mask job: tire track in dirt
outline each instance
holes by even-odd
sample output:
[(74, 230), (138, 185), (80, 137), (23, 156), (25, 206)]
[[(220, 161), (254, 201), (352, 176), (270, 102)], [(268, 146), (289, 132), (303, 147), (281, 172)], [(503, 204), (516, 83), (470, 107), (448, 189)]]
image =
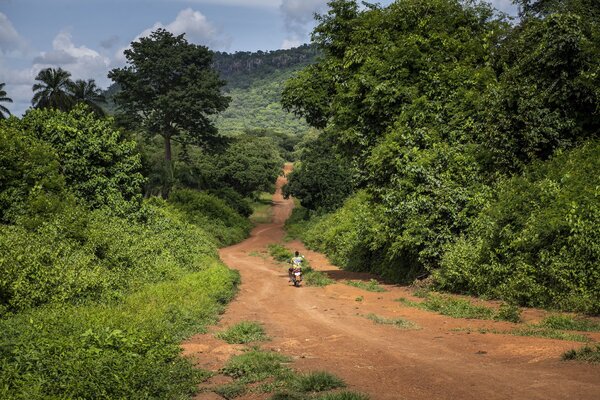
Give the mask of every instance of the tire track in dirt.
[[(217, 329), (250, 320), (262, 322), (271, 339), (262, 348), (281, 352), (294, 358), (293, 368), (302, 371), (325, 370), (344, 378), (350, 389), (369, 394), (372, 399), (545, 399), (600, 400), (600, 365), (595, 365), (560, 361), (561, 354), (570, 348), (579, 347), (579, 343), (539, 338), (477, 333), (477, 329), (485, 327), (499, 329), (515, 327), (507, 322), (454, 319), (405, 306), (393, 300), (401, 297), (412, 298), (411, 292), (405, 288), (392, 285), (382, 285), (388, 290), (383, 293), (372, 293), (340, 283), (321, 288), (311, 287), (295, 288), (288, 283), (286, 267), (268, 257), (266, 248), (268, 244), (281, 242), (284, 235), (283, 224), (293, 208), (293, 201), (282, 199), (281, 190), (286, 178), (279, 177), (273, 201), (273, 223), (256, 226), (249, 238), (243, 242), (220, 250), (221, 259), (230, 267), (240, 271), (242, 282), (238, 296), (228, 307)], [(199, 367), (217, 371), (232, 354), (240, 353), (242, 347), (226, 345), (209, 334), (193, 336), (182, 345), (185, 355), (195, 360)], [(310, 261), (312, 268), (324, 271), (336, 280), (355, 279), (370, 279), (370, 275), (345, 272), (331, 266), (323, 255), (305, 249), (300, 242), (289, 242), (287, 248), (301, 251)], [(392, 326), (375, 324), (364, 317), (370, 312), (387, 318), (405, 318), (421, 326), (419, 330), (401, 330)], [(250, 394), (240, 399), (265, 399), (270, 395)], [(200, 393), (197, 399), (219, 398), (213, 394)], [(540, 316), (535, 310), (525, 316), (530, 319)], [(590, 334), (595, 340), (600, 340), (600, 334)]]

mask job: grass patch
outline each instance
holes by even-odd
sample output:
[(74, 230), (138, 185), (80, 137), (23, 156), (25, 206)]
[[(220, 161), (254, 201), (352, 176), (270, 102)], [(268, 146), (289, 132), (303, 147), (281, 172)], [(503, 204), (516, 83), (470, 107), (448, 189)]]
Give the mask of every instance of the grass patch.
[(317, 371), (306, 374), (302, 374), (295, 379), (294, 386), (298, 391), (307, 393), (310, 392), (321, 392), (343, 387), (346, 386), (345, 382), (336, 376), (324, 371)]
[(369, 397), (367, 395), (359, 393), (347, 391), (332, 393), (325, 394), (316, 398), (315, 400), (369, 400)]
[(222, 373), (235, 379), (239, 379), (243, 382), (248, 383), (258, 382), (273, 377), (277, 378), (282, 376), (290, 370), (282, 364), (290, 362), (289, 358), (274, 352), (266, 352), (258, 350), (250, 350), (248, 352), (232, 357), (222, 369)]
[(547, 317), (541, 321), (540, 326), (555, 329), (569, 330), (589, 332), (600, 332), (600, 323), (593, 321), (581, 318), (576, 318), (568, 315), (556, 314)]
[(371, 313), (365, 316), (368, 319), (372, 321), (377, 324), (392, 325), (398, 328), (403, 329), (419, 329), (418, 325), (410, 321), (401, 318), (389, 319)]
[(235, 382), (228, 384), (219, 386), (211, 390), (215, 393), (226, 399), (232, 399), (240, 396), (246, 393), (247, 389), (246, 385), (240, 382)]
[(600, 363), (600, 344), (597, 344), (593, 347), (589, 346), (585, 346), (579, 349), (573, 349), (568, 351), (563, 354), (562, 359), (565, 360), (576, 360), (594, 363)]
[(421, 302), (416, 302), (403, 298), (396, 299), (396, 301), (408, 306), (434, 312), (454, 318), (479, 319), (486, 320), (503, 320), (513, 322), (520, 322), (520, 311), (518, 307), (511, 305), (502, 305), (498, 311), (486, 306), (472, 304), (469, 300), (453, 297), (430, 294)]
[(252, 214), (249, 218), (253, 224), (266, 224), (272, 222), (272, 194), (265, 192), (260, 194), (258, 199), (252, 202), (251, 206), (253, 210)]
[(567, 332), (555, 329), (542, 327), (534, 325), (529, 325), (522, 327), (504, 333), (519, 336), (527, 336), (538, 337), (562, 340), (582, 342), (589, 342), (591, 339), (584, 335)]
[(215, 262), (203, 271), (187, 275), (178, 280), (146, 286), (143, 290), (124, 297), (122, 301), (104, 305), (48, 307), (0, 320), (0, 399), (89, 398), (92, 393), (97, 397), (119, 399), (178, 398), (187, 397), (195, 392), (198, 383), (208, 377), (209, 373), (194, 369), (191, 362), (180, 357), (179, 341), (193, 333), (204, 331), (207, 324), (214, 323), (225, 302), (234, 296), (234, 285), (239, 277), (221, 264)]
[(268, 247), (269, 253), (274, 259), (278, 261), (285, 262), (290, 261), (293, 256), (293, 253), (285, 247), (279, 244), (269, 244)]
[(307, 400), (307, 396), (297, 393), (279, 392), (270, 397), (269, 400)]
[(350, 286), (356, 287), (370, 292), (385, 292), (386, 290), (381, 286), (379, 284), (375, 279), (372, 279), (368, 281), (370, 282), (356, 281), (346, 281), (345, 283)]
[(233, 326), (222, 332), (217, 332), (214, 336), (231, 344), (243, 344), (251, 342), (268, 340), (263, 328), (258, 322), (250, 322), (244, 321)]
[(320, 271), (313, 270), (310, 266), (306, 266), (308, 267), (303, 267), (303, 279), (306, 285), (311, 286), (323, 287), (334, 283), (335, 282), (324, 273)]

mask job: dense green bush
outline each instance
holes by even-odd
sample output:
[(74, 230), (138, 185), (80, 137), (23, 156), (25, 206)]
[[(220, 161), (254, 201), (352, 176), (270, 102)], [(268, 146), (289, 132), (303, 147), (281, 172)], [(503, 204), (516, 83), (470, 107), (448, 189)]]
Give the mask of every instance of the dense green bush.
[(345, 159), (336, 155), (335, 150), (331, 142), (327, 140), (321, 135), (311, 140), (305, 140), (300, 144), (302, 149), (298, 163), (293, 171), (288, 176), (288, 182), (283, 188), (283, 194), (287, 197), (292, 196), (299, 199), (302, 206), (310, 210), (331, 211), (339, 207), (352, 192), (352, 169), (349, 162)]
[(251, 227), (250, 222), (239, 214), (224, 201), (210, 194), (189, 189), (179, 189), (173, 191), (169, 198), (169, 202), (176, 208), (184, 213), (188, 221), (200, 227), (207, 232), (213, 237), (217, 239), (220, 245), (226, 245), (235, 243), (240, 241), (248, 235)]
[(37, 139), (30, 134), (0, 121), (0, 184), (0, 223), (14, 223), (18, 220), (29, 225), (35, 225), (38, 219), (43, 219), (49, 215), (62, 209), (65, 203), (69, 201), (69, 196), (66, 190), (65, 179), (61, 173), (58, 158), (51, 146)]
[(126, 296), (120, 302), (107, 305), (70, 306), (66, 305), (35, 310), (0, 320), (0, 399), (33, 399), (70, 398), (103, 399), (109, 398), (148, 399), (183, 398), (194, 392), (202, 372), (195, 369), (189, 361), (180, 358), (179, 341), (188, 335), (202, 330), (209, 323), (214, 322), (224, 303), (233, 296), (239, 276), (214, 260), (203, 265), (203, 271), (186, 275), (173, 281), (147, 286), (136, 293)]
[[(387, 246), (387, 240), (385, 228), (382, 224), (380, 207), (374, 207), (370, 195), (364, 191), (360, 191), (346, 200), (341, 208), (332, 213), (312, 218), (309, 222), (298, 221), (292, 224), (291, 229), (298, 234), (309, 247), (325, 253), (334, 264), (349, 270), (355, 271), (372, 272), (394, 281), (405, 281), (413, 279), (420, 271), (414, 268), (414, 260), (407, 258), (402, 259), (391, 257), (392, 253)], [(414, 253), (411, 257), (418, 257)]]
[(523, 175), (508, 179), (497, 186), (496, 199), (488, 205), (478, 217), (467, 235), (448, 248), (439, 271), (435, 275), (439, 288), (497, 297), (527, 305), (600, 313), (600, 272), (598, 261), (600, 257), (600, 176), (600, 142), (593, 141), (578, 149), (567, 152), (560, 152), (548, 161), (535, 163), (526, 169)]
[(0, 129), (13, 129), (25, 136), (33, 136), (51, 147), (56, 155), (60, 170), (70, 191), (94, 208), (109, 206), (114, 212), (127, 213), (138, 207), (141, 196), (141, 186), (145, 178), (139, 172), (141, 167), (140, 158), (136, 150), (135, 142), (126, 140), (121, 133), (113, 128), (111, 120), (98, 118), (81, 104), (68, 113), (52, 110), (31, 110), (21, 119), (13, 118), (1, 123)]
[(146, 283), (176, 279), (186, 273), (201, 270), (206, 262), (216, 257), (216, 247), (212, 238), (202, 229), (185, 222), (184, 216), (163, 206), (146, 205), (137, 218), (143, 218), (145, 222), (115, 217), (103, 210), (90, 212), (80, 207), (69, 208), (43, 224), (35, 231), (28, 231), (24, 227), (0, 225), (0, 268), (3, 272), (0, 278), (0, 307), (10, 311), (18, 311), (50, 303), (78, 302), (116, 298)]

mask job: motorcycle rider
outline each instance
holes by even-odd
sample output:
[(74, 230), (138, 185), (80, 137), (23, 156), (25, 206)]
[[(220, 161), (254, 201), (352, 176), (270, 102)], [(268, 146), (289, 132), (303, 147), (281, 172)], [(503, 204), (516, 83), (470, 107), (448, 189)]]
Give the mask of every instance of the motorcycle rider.
[(302, 263), (304, 259), (304, 256), (301, 256), (298, 251), (295, 251), (295, 255), (291, 258), (290, 262), (292, 265), (288, 270), (289, 278), (289, 282), (292, 282), (293, 273), (297, 271), (298, 270), (302, 271)]

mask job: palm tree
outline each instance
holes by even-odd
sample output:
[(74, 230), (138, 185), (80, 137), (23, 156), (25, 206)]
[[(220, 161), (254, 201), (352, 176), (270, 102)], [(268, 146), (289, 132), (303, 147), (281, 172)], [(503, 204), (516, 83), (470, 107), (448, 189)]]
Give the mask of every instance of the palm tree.
[(69, 87), (70, 92), (74, 99), (78, 103), (83, 103), (87, 105), (99, 116), (104, 116), (105, 112), (98, 103), (106, 103), (106, 99), (101, 89), (97, 87), (95, 81), (91, 79), (86, 80), (88, 81), (80, 80), (71, 83)]
[[(10, 98), (6, 97), (7, 93), (4, 89), (5, 83), (0, 83), (0, 102), (7, 102), (11, 103), (14, 101)], [(4, 106), (0, 104), (0, 119), (5, 119), (7, 115), (11, 115), (10, 111)]]
[(65, 111), (69, 111), (75, 103), (72, 95), (69, 90), (72, 81), (70, 79), (71, 73), (62, 69), (46, 68), (39, 72), (35, 79), (40, 82), (33, 85), (34, 96), (31, 102), (35, 108), (53, 108)]

